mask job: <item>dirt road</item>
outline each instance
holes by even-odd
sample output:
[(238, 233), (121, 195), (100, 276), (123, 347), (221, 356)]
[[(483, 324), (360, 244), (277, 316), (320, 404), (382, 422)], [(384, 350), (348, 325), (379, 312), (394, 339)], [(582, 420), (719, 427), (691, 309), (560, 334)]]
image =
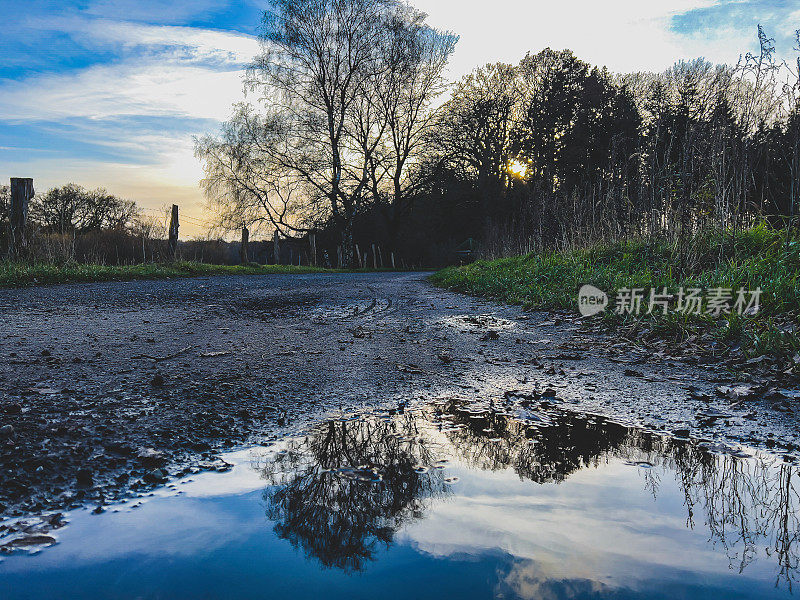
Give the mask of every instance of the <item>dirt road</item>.
[[(57, 286), (0, 291), (0, 516), (89, 505), (97, 507), (132, 493), (142, 493), (170, 477), (199, 469), (224, 468), (216, 452), (246, 443), (259, 443), (298, 429), (328, 411), (442, 396), (516, 398), (543, 391), (576, 410), (598, 412), (673, 432), (792, 450), (797, 442), (794, 419), (757, 402), (731, 407), (712, 391), (724, 378), (717, 373), (638, 353), (635, 349), (581, 332), (577, 322), (468, 298), (431, 287), (423, 274), (380, 273), (254, 276)], [(695, 398), (688, 398), (688, 386), (696, 386)]]

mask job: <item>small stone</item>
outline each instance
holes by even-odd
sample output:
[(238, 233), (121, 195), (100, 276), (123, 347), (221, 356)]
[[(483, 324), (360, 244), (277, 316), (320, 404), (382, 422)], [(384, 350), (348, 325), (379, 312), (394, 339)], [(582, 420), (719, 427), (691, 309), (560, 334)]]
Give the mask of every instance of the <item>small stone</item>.
[(11, 424), (0, 427), (0, 439), (6, 439), (12, 437), (14, 434), (14, 429)]
[(448, 364), (452, 363), (453, 362), (453, 358), (450, 352), (446, 351), (440, 351), (437, 356), (443, 363)]
[(56, 539), (51, 536), (39, 534), (35, 535), (29, 535), (25, 537), (12, 540), (4, 546), (15, 548), (19, 548), (42, 545), (52, 545), (56, 543)]
[(632, 377), (643, 378), (644, 374), (640, 371), (632, 369), (625, 369), (624, 371), (624, 375)]
[(165, 472), (161, 469), (154, 469), (144, 475), (143, 480), (149, 483), (162, 483), (167, 480), (167, 476)]
[(165, 383), (165, 381), (164, 377), (160, 374), (156, 374), (152, 379), (150, 384), (154, 387), (163, 387)]
[(12, 403), (5, 406), (5, 412), (10, 415), (15, 415), (21, 413), (22, 409), (21, 405), (16, 403)]
[(147, 467), (157, 467), (161, 466), (166, 462), (166, 458), (163, 453), (152, 448), (141, 448), (137, 454), (137, 458), (141, 464)]

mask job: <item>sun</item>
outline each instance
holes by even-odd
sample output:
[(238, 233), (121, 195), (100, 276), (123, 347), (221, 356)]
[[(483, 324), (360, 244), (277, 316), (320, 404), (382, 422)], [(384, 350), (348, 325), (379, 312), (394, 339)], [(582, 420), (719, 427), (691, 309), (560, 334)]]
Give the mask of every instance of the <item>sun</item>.
[(519, 179), (523, 179), (526, 177), (528, 170), (528, 164), (517, 159), (513, 159), (508, 162), (507, 166), (507, 170), (510, 175), (515, 178)]

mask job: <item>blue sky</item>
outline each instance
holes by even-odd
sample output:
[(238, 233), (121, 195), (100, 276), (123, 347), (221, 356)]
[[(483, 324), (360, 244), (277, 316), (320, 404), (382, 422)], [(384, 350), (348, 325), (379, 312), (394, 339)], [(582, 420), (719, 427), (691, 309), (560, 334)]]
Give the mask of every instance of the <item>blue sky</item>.
[[(242, 98), (242, 69), (258, 49), (256, 35), (265, 0), (195, 0), (190, 2), (145, 0), (28, 1), (0, 0), (4, 35), (0, 36), (0, 178), (32, 176), (39, 191), (71, 181), (89, 187), (101, 186), (136, 201), (155, 214), (164, 204), (179, 203), (187, 216), (181, 237), (199, 234), (204, 215), (202, 195), (197, 184), (203, 172), (192, 154), (192, 136), (215, 131), (228, 114), (232, 103)], [(778, 51), (784, 57), (792, 56), (792, 31), (800, 27), (800, 3), (796, 0), (546, 0), (496, 0), (492, 2), (461, 0), (414, 0), (414, 5), (430, 14), (430, 22), (462, 36), (449, 71), (453, 79), (478, 65), (501, 60), (516, 63), (528, 50), (537, 51), (546, 46), (573, 49), (581, 58), (617, 71), (662, 70), (677, 59), (704, 56), (715, 62), (735, 62), (740, 53), (754, 49), (756, 23), (762, 23), (776, 40)]]

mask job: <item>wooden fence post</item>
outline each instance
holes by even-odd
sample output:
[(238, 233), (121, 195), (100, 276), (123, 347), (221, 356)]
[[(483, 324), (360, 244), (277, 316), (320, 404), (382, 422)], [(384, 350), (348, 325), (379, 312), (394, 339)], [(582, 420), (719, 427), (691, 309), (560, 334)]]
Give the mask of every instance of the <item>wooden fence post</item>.
[(27, 221), (29, 200), (34, 196), (33, 178), (11, 178), (10, 182), (11, 186), (11, 196), (9, 217), (10, 231), (10, 245), (9, 249), (12, 255), (19, 255), (26, 247), (26, 237), (25, 232)]
[(394, 252), (391, 252), (391, 265), (393, 270), (396, 270), (395, 259), (395, 257)]
[(317, 267), (317, 263), (316, 238), (315, 233), (311, 232), (309, 235), (310, 250), (311, 258), (311, 266)]
[(377, 247), (378, 253), (378, 257), (380, 268), (383, 269), (384, 267), (384, 262), (382, 252), (380, 246)]
[(273, 237), (274, 262), (276, 265), (280, 264), (280, 248), (279, 235), (277, 230), (275, 230)]
[(372, 255), (373, 269), (377, 269), (377, 261), (376, 246), (377, 245), (373, 244), (371, 245)]
[(363, 268), (361, 252), (360, 251), (358, 244), (355, 244), (355, 248), (358, 261), (359, 268)]
[(241, 264), (246, 264), (250, 261), (248, 259), (248, 254), (249, 232), (247, 227), (243, 227), (242, 230), (241, 235), (240, 258)]
[(170, 258), (174, 261), (176, 255), (178, 240), (179, 223), (178, 214), (178, 205), (172, 205), (170, 224), (169, 229), (169, 243), (168, 241)]

